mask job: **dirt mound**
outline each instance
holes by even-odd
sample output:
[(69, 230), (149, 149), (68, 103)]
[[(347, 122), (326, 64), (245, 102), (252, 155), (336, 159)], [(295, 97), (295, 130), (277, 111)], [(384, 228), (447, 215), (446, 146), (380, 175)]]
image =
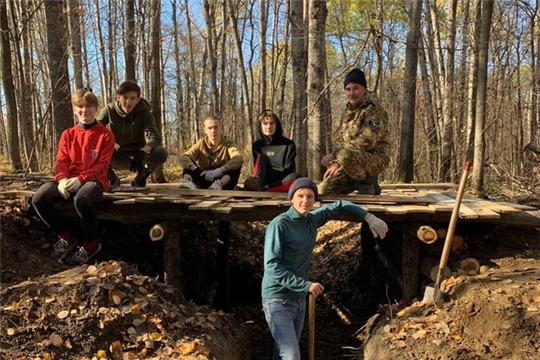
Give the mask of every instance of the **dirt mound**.
[(427, 305), (419, 302), (400, 310), (397, 306), (387, 307), (368, 321), (364, 335), (364, 359), (460, 359), (493, 359), (526, 360), (538, 359), (540, 348), (538, 340), (540, 333), (540, 256), (538, 252), (525, 251), (522, 255), (508, 257), (494, 258), (489, 262), (492, 266), (480, 275), (470, 277), (462, 276), (450, 279), (448, 294), (445, 302), (439, 306)]

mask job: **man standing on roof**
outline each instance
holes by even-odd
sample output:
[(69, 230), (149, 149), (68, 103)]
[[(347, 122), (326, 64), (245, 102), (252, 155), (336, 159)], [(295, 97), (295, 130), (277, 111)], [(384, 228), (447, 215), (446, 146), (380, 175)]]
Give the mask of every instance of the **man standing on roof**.
[(107, 175), (111, 186), (120, 186), (120, 181), (113, 169), (128, 169), (138, 175), (130, 182), (133, 187), (145, 187), (148, 176), (166, 161), (168, 154), (165, 148), (161, 147), (162, 139), (155, 122), (150, 105), (145, 99), (141, 98), (141, 89), (134, 81), (124, 81), (118, 88), (116, 94), (116, 101), (109, 104), (98, 113), (97, 120), (108, 126), (114, 135), (118, 148), (114, 152)]
[(348, 73), (344, 80), (344, 87), (348, 102), (342, 116), (341, 125), (333, 142), (333, 152), (322, 157), (321, 164), (327, 168), (319, 187), (320, 194), (347, 194), (357, 189), (360, 194), (375, 195), (380, 194), (380, 188), (377, 182), (377, 177), (388, 165), (390, 161), (390, 147), (387, 129), (388, 116), (375, 93), (367, 91), (367, 84), (364, 72), (356, 68)]

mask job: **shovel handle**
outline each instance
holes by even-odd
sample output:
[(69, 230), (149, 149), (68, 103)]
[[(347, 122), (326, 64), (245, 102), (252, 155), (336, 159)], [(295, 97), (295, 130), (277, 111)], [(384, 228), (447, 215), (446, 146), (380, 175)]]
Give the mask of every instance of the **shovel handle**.
[(436, 289), (440, 286), (441, 276), (442, 272), (446, 266), (448, 258), (457, 221), (459, 214), (459, 210), (461, 203), (469, 171), (471, 166), (471, 162), (467, 160), (465, 166), (459, 186), (455, 202), (450, 221), (448, 230), (446, 236), (443, 250), (440, 261), (439, 268), (435, 287)]
[(309, 360), (314, 360), (315, 358), (315, 298), (310, 292), (309, 295), (309, 303), (308, 307), (309, 319)]

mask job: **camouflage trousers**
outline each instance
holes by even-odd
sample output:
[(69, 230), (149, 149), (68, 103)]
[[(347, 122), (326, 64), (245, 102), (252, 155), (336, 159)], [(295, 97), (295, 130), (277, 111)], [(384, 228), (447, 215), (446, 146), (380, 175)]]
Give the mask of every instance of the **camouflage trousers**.
[(365, 179), (360, 181), (352, 179), (351, 177), (347, 175), (343, 168), (339, 168), (334, 174), (321, 182), (318, 186), (318, 190), (319, 194), (348, 194), (356, 190), (357, 190), (359, 194), (368, 195), (378, 195), (381, 193), (381, 189), (377, 181), (377, 176), (366, 174)]

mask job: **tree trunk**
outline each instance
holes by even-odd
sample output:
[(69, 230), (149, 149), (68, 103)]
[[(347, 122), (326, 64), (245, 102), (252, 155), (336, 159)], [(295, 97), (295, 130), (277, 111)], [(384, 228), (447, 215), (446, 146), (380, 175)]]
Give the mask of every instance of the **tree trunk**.
[(482, 0), (481, 20), (481, 24), (479, 42), (478, 81), (478, 88), (476, 106), (476, 116), (475, 137), (474, 156), (472, 174), (472, 186), (478, 194), (483, 193), (483, 187), (485, 144), (485, 127), (487, 91), (488, 55), (491, 24), (494, 4), (493, 0)]
[(258, 104), (259, 106), (259, 112), (267, 108), (266, 102), (267, 92), (266, 90), (267, 86), (267, 82), (266, 59), (267, 54), (266, 50), (267, 32), (267, 9), (266, 0), (259, 0), (259, 74), (258, 78), (259, 98)]
[(84, 87), (83, 80), (83, 70), (81, 53), (82, 55), (81, 39), (79, 15), (81, 11), (78, 0), (67, 0), (68, 22), (69, 32), (70, 36), (71, 56), (73, 63), (74, 81), (75, 89), (80, 89)]
[(136, 59), (136, 53), (135, 24), (135, 0), (126, 0), (125, 6), (126, 12), (126, 21), (127, 25), (125, 35), (125, 76), (126, 76), (125, 80), (137, 81), (136, 71), (135, 67)]
[(324, 146), (325, 142), (323, 137), (325, 122), (327, 115), (323, 106), (325, 97), (324, 90), (326, 66), (325, 59), (325, 25), (327, 13), (326, 0), (309, 0), (309, 19), (308, 42), (307, 92), (307, 96), (309, 113), (307, 118), (308, 122), (308, 176), (315, 180), (322, 180), (323, 173), (320, 162), (321, 159), (324, 155)]
[(22, 170), (22, 165), (19, 145), (18, 130), (17, 106), (15, 94), (15, 88), (12, 75), (13, 74), (10, 41), (9, 37), (10, 35), (8, 24), (6, 0), (0, 0), (0, 19), (2, 62), (2, 77), (4, 86), (7, 110), (7, 134), (9, 159), (14, 170)]
[(307, 67), (306, 50), (306, 31), (305, 27), (303, 1), (295, 0), (290, 0), (290, 11), (289, 20), (291, 24), (291, 49), (293, 76), (293, 97), (294, 139), (297, 145), (297, 170), (300, 174), (307, 175), (307, 148), (306, 144), (307, 140), (307, 125), (304, 121), (306, 117), (307, 98), (306, 93), (306, 71)]
[(400, 148), (396, 174), (398, 180), (408, 183), (412, 181), (414, 176), (414, 138), (416, 98), (417, 69), (418, 65), (418, 48), (420, 37), (420, 24), (422, 9), (422, 1), (414, 0), (409, 1), (409, 16), (405, 62), (405, 68), (402, 109), (402, 116), (400, 134)]
[(62, 132), (67, 128), (71, 127), (74, 123), (71, 104), (71, 99), (67, 61), (67, 36), (68, 32), (66, 27), (67, 21), (63, 8), (63, 4), (62, 0), (50, 0), (45, 3), (47, 30), (47, 37), (49, 68), (52, 93), (52, 102), (54, 130), (56, 143), (57, 143)]

